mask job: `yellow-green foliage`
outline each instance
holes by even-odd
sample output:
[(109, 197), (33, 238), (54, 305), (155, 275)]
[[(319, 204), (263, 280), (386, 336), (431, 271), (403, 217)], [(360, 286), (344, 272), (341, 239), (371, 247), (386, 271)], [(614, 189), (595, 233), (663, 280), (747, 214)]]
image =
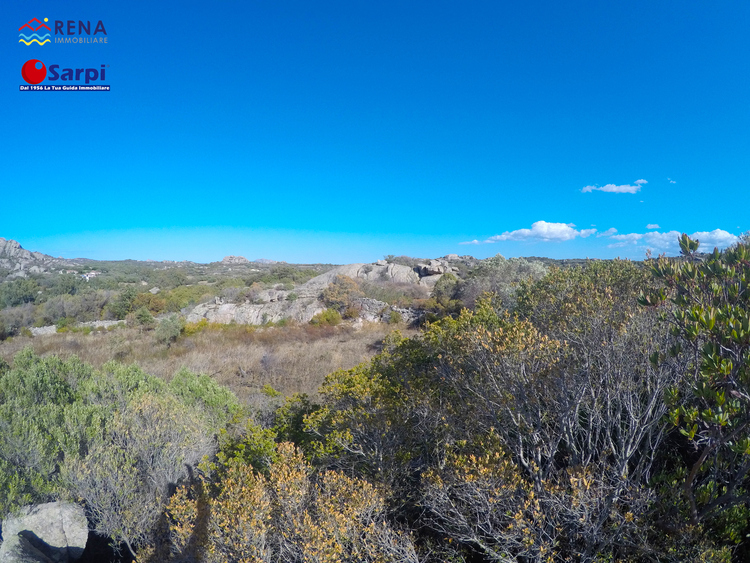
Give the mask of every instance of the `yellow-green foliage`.
[(516, 310), (525, 318), (529, 319), (543, 332), (556, 334), (585, 331), (593, 319), (606, 313), (606, 321), (613, 326), (621, 326), (638, 310), (637, 297), (640, 292), (655, 286), (654, 280), (647, 269), (629, 261), (615, 260), (592, 262), (583, 267), (553, 269), (541, 279), (524, 281), (519, 284)]
[(166, 311), (177, 312), (189, 305), (198, 303), (203, 299), (216, 295), (216, 289), (212, 287), (200, 285), (195, 285), (191, 286), (181, 286), (166, 292), (160, 294), (166, 302)]
[(319, 563), (370, 562), (416, 562), (417, 558), (409, 537), (394, 531), (384, 520), (383, 499), (369, 483), (335, 472), (325, 472), (315, 478), (311, 467), (291, 444), (283, 443), (278, 446), (278, 457), (266, 477), (257, 473), (248, 465), (234, 465), (224, 473), (216, 495), (207, 494), (208, 487), (202, 483), (180, 488), (172, 498), (168, 508), (171, 542), (178, 560), (197, 560), (209, 563), (228, 562), (248, 563), (309, 561)]
[(321, 297), (326, 306), (340, 312), (345, 311), (351, 304), (351, 300), (356, 297), (360, 297), (364, 295), (357, 282), (351, 278), (341, 275), (337, 275), (332, 282), (323, 292)]
[(322, 312), (318, 313), (311, 319), (310, 324), (314, 325), (327, 326), (335, 326), (341, 323), (342, 318), (338, 311), (334, 309), (330, 308)]
[(205, 330), (231, 332), (239, 335), (244, 334), (251, 334), (256, 331), (256, 327), (252, 325), (225, 324), (209, 322), (207, 318), (203, 318), (198, 321), (193, 323), (186, 323), (182, 333), (186, 336), (193, 336)]

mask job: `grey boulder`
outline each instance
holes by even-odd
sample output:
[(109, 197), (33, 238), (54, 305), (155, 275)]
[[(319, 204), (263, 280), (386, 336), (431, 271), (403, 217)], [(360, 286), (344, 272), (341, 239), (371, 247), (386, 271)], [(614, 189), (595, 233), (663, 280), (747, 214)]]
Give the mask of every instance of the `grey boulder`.
[(16, 515), (10, 516), (2, 522), (3, 543), (0, 547), (0, 563), (68, 563), (78, 560), (83, 553), (88, 537), (88, 524), (82, 507), (73, 503), (61, 502), (53, 502), (40, 505), (24, 507)]

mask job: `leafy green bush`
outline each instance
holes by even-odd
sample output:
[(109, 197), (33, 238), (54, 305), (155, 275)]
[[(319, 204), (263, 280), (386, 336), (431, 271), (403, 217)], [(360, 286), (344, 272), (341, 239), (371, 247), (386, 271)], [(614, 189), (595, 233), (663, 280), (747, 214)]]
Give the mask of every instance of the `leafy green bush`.
[(651, 272), (665, 286), (644, 292), (638, 300), (642, 305), (662, 311), (662, 319), (677, 340), (651, 357), (654, 365), (674, 365), (677, 359), (688, 356), (690, 364), (681, 366), (687, 384), (673, 387), (666, 396), (672, 422), (681, 436), (674, 441), (683, 445), (676, 453), (676, 465), (669, 476), (673, 486), (681, 494), (665, 497), (671, 500), (664, 508), (675, 526), (705, 526), (725, 540), (738, 543), (747, 537), (750, 519), (747, 491), (750, 486), (750, 436), (747, 430), (750, 426), (750, 303), (750, 245), (741, 242), (723, 252), (716, 250), (702, 260), (698, 256), (699, 242), (683, 234), (679, 241), (683, 259), (661, 258), (651, 264)]
[(157, 341), (168, 346), (175, 342), (180, 335), (185, 325), (183, 320), (178, 315), (174, 314), (161, 320), (157, 326), (155, 332), (155, 336)]
[(112, 301), (108, 304), (107, 308), (110, 315), (115, 319), (124, 319), (133, 309), (134, 302), (138, 294), (136, 287), (127, 287), (119, 293), (119, 295)]
[(136, 321), (139, 325), (143, 327), (147, 327), (153, 325), (155, 321), (148, 308), (143, 306), (135, 311), (134, 316)]
[(0, 309), (7, 307), (11, 307), (21, 305), (27, 303), (33, 303), (37, 298), (38, 293), (41, 288), (34, 279), (19, 279), (8, 282), (0, 283)]
[(109, 363), (99, 373), (76, 358), (61, 360), (53, 356), (40, 358), (28, 348), (15, 356), (12, 367), (0, 361), (0, 516), (20, 506), (66, 496), (83, 501), (98, 532), (123, 542), (133, 551), (146, 542), (175, 484), (188, 475), (188, 470), (216, 451), (215, 436), (232, 421), (242, 416), (238, 401), (231, 392), (219, 386), (208, 377), (181, 371), (167, 384), (135, 367)]
[(166, 310), (172, 312), (179, 312), (184, 308), (197, 304), (203, 300), (212, 297), (216, 295), (216, 289), (212, 287), (197, 285), (191, 286), (183, 286), (177, 287), (163, 294), (166, 302)]
[(311, 318), (310, 324), (314, 325), (327, 326), (336, 326), (342, 322), (342, 318), (338, 311), (329, 308), (322, 312), (318, 313)]

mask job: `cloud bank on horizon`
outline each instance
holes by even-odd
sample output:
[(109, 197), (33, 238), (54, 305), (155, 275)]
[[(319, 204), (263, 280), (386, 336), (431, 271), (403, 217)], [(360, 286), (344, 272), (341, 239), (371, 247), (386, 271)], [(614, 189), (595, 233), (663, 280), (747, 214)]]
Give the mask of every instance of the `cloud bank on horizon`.
[[(644, 233), (636, 233), (618, 234), (616, 227), (600, 232), (595, 228), (577, 230), (573, 223), (557, 223), (547, 222), (542, 220), (533, 223), (530, 229), (526, 228), (519, 229), (492, 236), (482, 241), (477, 239), (459, 243), (463, 245), (473, 245), (488, 244), (506, 241), (551, 242), (563, 242), (572, 240), (578, 237), (585, 238), (595, 234), (597, 238), (606, 238), (607, 248), (618, 248), (631, 247), (636, 250), (651, 250), (656, 252), (670, 254), (679, 253), (678, 238), (683, 234), (675, 230), (661, 232), (652, 230)], [(691, 239), (697, 240), (701, 243), (703, 251), (707, 251), (714, 247), (725, 248), (735, 243), (739, 240), (738, 236), (721, 229), (715, 229), (711, 231), (697, 231), (689, 235)], [(657, 224), (649, 224), (646, 229), (659, 229)]]

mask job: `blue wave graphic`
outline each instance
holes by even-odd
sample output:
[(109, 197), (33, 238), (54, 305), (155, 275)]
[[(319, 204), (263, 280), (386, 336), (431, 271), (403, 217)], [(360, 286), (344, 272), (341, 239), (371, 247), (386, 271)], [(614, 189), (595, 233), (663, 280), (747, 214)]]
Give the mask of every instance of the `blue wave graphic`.
[(22, 37), (27, 40), (31, 40), (33, 38), (37, 38), (41, 40), (45, 38), (51, 37), (49, 33), (48, 33), (42, 36), (39, 35), (35, 33), (30, 36), (25, 35), (21, 33), (20, 35), (19, 33), (19, 37)]

